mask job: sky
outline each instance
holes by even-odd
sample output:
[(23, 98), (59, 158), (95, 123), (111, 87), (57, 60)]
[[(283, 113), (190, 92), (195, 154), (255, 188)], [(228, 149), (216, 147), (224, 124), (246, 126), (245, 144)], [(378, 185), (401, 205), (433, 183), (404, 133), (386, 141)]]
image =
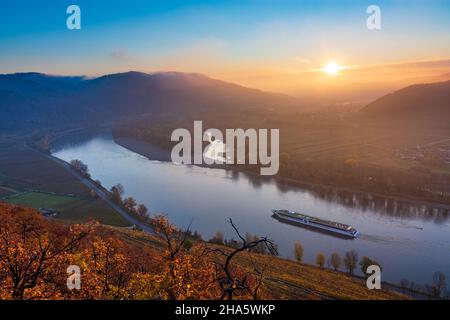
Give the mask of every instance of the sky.
[[(226, 1), (130, 0), (39, 0), (0, 0), (0, 73), (35, 71), (46, 73), (95, 76), (132, 70), (147, 72), (173, 71), (201, 73), (211, 77), (269, 91), (281, 92), (302, 97), (330, 96), (343, 101), (363, 100), (413, 83), (438, 81), (450, 79), (450, 1), (362, 0), (317, 0), (313, 1), (291, 0), (230, 0)], [(66, 26), (67, 8), (72, 3), (81, 8), (81, 30), (68, 30)], [(366, 25), (368, 5), (377, 4), (381, 10), (381, 30), (369, 30)], [(324, 67), (332, 61), (341, 67), (335, 75), (325, 72)]]

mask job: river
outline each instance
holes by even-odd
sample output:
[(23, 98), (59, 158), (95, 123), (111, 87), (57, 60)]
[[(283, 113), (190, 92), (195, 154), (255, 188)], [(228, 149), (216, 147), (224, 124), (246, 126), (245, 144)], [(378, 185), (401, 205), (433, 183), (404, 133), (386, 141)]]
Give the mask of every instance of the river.
[[(131, 196), (147, 206), (151, 212), (165, 213), (173, 223), (184, 228), (192, 221), (191, 229), (199, 231), (206, 240), (218, 230), (222, 231), (226, 238), (237, 237), (226, 221), (231, 217), (242, 233), (248, 232), (262, 236), (267, 236), (278, 244), (280, 256), (293, 258), (294, 242), (300, 242), (305, 249), (304, 262), (314, 263), (317, 253), (322, 252), (328, 257), (333, 251), (342, 254), (349, 250), (356, 250), (360, 257), (367, 256), (378, 261), (382, 266), (382, 280), (397, 283), (403, 278), (422, 284), (431, 283), (433, 272), (440, 271), (446, 273), (448, 280), (450, 276), (450, 213), (448, 209), (436, 208), (420, 204), (415, 204), (326, 188), (311, 188), (305, 189), (284, 186), (272, 181), (261, 181), (243, 174), (224, 170), (180, 165), (150, 160), (115, 143), (109, 134), (104, 133), (77, 139), (64, 139), (57, 144), (51, 154), (66, 161), (78, 158), (88, 165), (92, 178), (100, 180), (107, 189), (118, 183), (124, 185), (126, 196)], [(281, 223), (270, 216), (273, 208), (286, 208), (311, 215), (352, 225), (360, 231), (361, 235), (358, 239), (348, 240)]]

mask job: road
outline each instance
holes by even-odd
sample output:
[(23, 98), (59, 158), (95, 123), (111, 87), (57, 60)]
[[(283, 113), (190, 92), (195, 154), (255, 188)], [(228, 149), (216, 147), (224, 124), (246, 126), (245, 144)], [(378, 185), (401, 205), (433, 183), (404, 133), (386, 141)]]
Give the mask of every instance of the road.
[(125, 210), (119, 206), (110, 199), (109, 195), (90, 179), (83, 176), (74, 170), (70, 165), (70, 164), (62, 160), (51, 155), (46, 154), (35, 149), (31, 147), (24, 143), (24, 147), (35, 152), (36, 152), (61, 166), (69, 173), (76, 178), (88, 188), (94, 191), (97, 195), (100, 198), (104, 201), (113, 209), (118, 213), (128, 222), (132, 225), (136, 225), (144, 231), (150, 234), (154, 234), (153, 229), (149, 226), (143, 223), (131, 215)]

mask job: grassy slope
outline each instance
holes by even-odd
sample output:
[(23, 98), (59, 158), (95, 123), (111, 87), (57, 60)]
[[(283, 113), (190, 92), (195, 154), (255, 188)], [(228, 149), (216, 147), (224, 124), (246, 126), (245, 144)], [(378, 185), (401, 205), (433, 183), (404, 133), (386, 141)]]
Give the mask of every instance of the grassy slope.
[(0, 198), (7, 197), (15, 194), (16, 192), (16, 190), (6, 187), (4, 187), (0, 186)]
[[(270, 116), (258, 114), (253, 114), (248, 116), (227, 114), (207, 114), (187, 116), (182, 119), (168, 119), (142, 118), (141, 120), (116, 126), (112, 132), (116, 140), (125, 137), (145, 141), (170, 151), (175, 143), (170, 142), (170, 133), (176, 128), (184, 128), (191, 129), (194, 120), (203, 119), (203, 128), (217, 128), (223, 131), (227, 128), (280, 128), (280, 176), (300, 182), (312, 184), (320, 184), (417, 200), (425, 200), (448, 204), (448, 199), (432, 193), (424, 193), (418, 188), (426, 187), (443, 192), (450, 188), (450, 164), (432, 164), (428, 161), (413, 162), (399, 158), (399, 152), (404, 149), (413, 150), (418, 145), (433, 146), (431, 154), (438, 155), (436, 149), (450, 145), (450, 133), (439, 130), (414, 130), (410, 128), (397, 129), (360, 123), (349, 116), (340, 118), (335, 112), (325, 112), (313, 113), (278, 113)], [(358, 168), (350, 168), (344, 164), (347, 159), (357, 160)], [(129, 147), (125, 142), (124, 147)], [(287, 167), (288, 171), (282, 170)]]
[[(237, 255), (236, 264), (252, 273), (253, 265), (267, 265), (266, 273), (264, 284), (274, 299), (351, 299), (366, 300), (379, 299), (405, 299), (406, 297), (398, 293), (386, 290), (368, 290), (363, 281), (357, 278), (351, 277), (343, 273), (313, 266), (299, 263), (281, 258), (251, 253), (242, 253)], [(161, 249), (165, 246), (160, 239), (143, 233), (121, 228), (113, 228), (118, 234), (128, 242), (140, 246), (149, 245), (157, 249)], [(221, 247), (224, 251), (230, 248)]]
[[(3, 189), (21, 191), (28, 189), (37, 189), (52, 192), (75, 194), (78, 198), (74, 201), (65, 197), (31, 193), (17, 198), (14, 202), (36, 207), (44, 207), (49, 206), (56, 210), (61, 209), (60, 218), (69, 221), (83, 221), (89, 217), (94, 217), (106, 224), (121, 225), (121, 218), (104, 203), (99, 200), (83, 200), (90, 191), (56, 164), (10, 140), (0, 139), (0, 185)], [(265, 284), (276, 299), (398, 299), (403, 297), (395, 293), (384, 291), (369, 291), (361, 280), (355, 279), (343, 274), (310, 266), (279, 258), (270, 257), (253, 254), (245, 253), (238, 256), (237, 263), (244, 268), (252, 269), (253, 262), (260, 263), (268, 263), (269, 267), (267, 273)], [(122, 228), (114, 228), (126, 240), (140, 246), (148, 245), (160, 249), (164, 246), (161, 241), (154, 237)]]
[(7, 198), (6, 201), (10, 203), (31, 207), (36, 209), (43, 208), (55, 210), (59, 212), (57, 218), (69, 222), (82, 222), (92, 218), (97, 220), (104, 224), (116, 226), (128, 226), (127, 222), (119, 215), (114, 212), (101, 200), (77, 196), (71, 196), (59, 195), (37, 192), (28, 192)]
[(28, 206), (37, 209), (41, 207), (50, 209), (59, 210), (63, 209), (80, 200), (79, 198), (70, 196), (58, 195), (36, 192), (27, 192), (7, 199), (7, 202), (14, 204), (18, 204)]
[[(449, 139), (449, 132), (440, 130), (416, 130), (409, 128), (395, 130), (391, 127), (375, 126), (359, 122), (348, 116), (340, 118), (336, 113), (338, 111), (323, 111), (315, 113), (286, 113), (280, 112), (269, 117), (265, 114), (252, 114), (248, 117), (244, 117), (240, 114), (205, 114), (188, 116), (183, 119), (144, 119), (114, 128), (115, 138), (125, 137), (124, 133), (138, 140), (145, 140), (150, 143), (161, 144), (162, 147), (170, 150), (174, 144), (170, 144), (170, 133), (176, 128), (191, 128), (194, 120), (203, 119), (203, 129), (212, 127), (221, 129), (224, 133), (225, 128), (280, 128), (280, 153), (287, 153), (294, 159), (308, 160), (314, 162), (321, 162), (325, 159), (329, 162), (340, 162), (349, 158), (354, 158), (367, 165), (378, 167), (387, 167), (407, 170), (411, 168), (411, 162), (399, 159), (394, 152), (399, 148), (414, 147), (420, 144), (426, 144)], [(445, 166), (441, 168), (428, 167), (432, 170), (443, 170), (450, 175), (450, 166)]]
[[(15, 192), (21, 192), (33, 190), (60, 194), (52, 196), (43, 194), (30, 193), (11, 200), (14, 203), (30, 206), (35, 208), (48, 207), (60, 211), (60, 218), (73, 221), (84, 221), (91, 217), (96, 219), (103, 223), (121, 226), (129, 225), (126, 221), (103, 201), (90, 198), (89, 189), (57, 164), (36, 152), (25, 147), (22, 140), (14, 136), (8, 137), (0, 136), (0, 197), (10, 196)], [(67, 194), (75, 195), (75, 198), (66, 197)]]
[(262, 264), (267, 263), (268, 267), (265, 285), (274, 296), (278, 299), (374, 299), (404, 299), (405, 297), (393, 292), (385, 290), (368, 290), (365, 283), (361, 279), (354, 278), (340, 272), (335, 272), (331, 270), (314, 266), (299, 263), (289, 260), (253, 254), (245, 254), (238, 258), (239, 264), (251, 270), (253, 265), (253, 261)]

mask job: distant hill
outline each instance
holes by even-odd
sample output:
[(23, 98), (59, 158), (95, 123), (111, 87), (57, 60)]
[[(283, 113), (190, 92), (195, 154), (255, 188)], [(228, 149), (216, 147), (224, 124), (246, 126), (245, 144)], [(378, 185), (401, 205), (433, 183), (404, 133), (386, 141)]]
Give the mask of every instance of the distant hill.
[(358, 112), (358, 118), (370, 121), (384, 122), (388, 125), (411, 125), (426, 128), (441, 128), (450, 129), (450, 81), (444, 82), (413, 85), (384, 96), (369, 104)]
[(432, 82), (445, 81), (446, 81), (450, 80), (450, 73), (446, 73), (444, 74), (443, 74), (437, 77), (436, 78), (435, 76), (436, 80)]
[(162, 113), (182, 115), (187, 112), (224, 111), (228, 112), (255, 111), (262, 111), (275, 108), (298, 107), (297, 99), (279, 94), (268, 93), (209, 78), (198, 74), (174, 73), (176, 72), (150, 74), (135, 72), (128, 72), (102, 76), (97, 78), (54, 76), (38, 73), (21, 73), (0, 75), (0, 128), (10, 129), (44, 127), (76, 126), (82, 124), (95, 124), (157, 113)]

